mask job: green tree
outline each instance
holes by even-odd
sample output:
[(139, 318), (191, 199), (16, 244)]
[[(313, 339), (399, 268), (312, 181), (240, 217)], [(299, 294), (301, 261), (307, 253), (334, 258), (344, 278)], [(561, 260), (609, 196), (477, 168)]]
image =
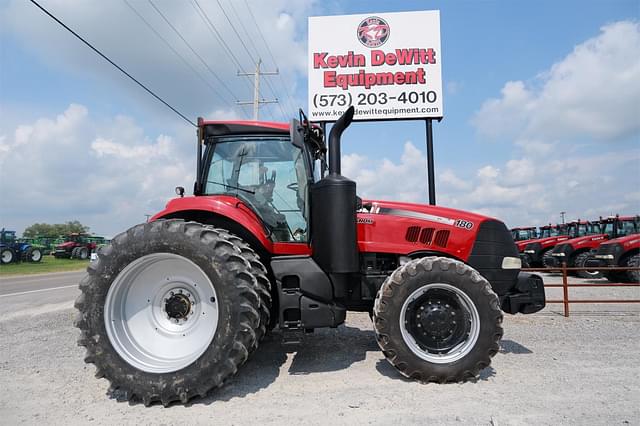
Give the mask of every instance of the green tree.
[(87, 233), (90, 228), (76, 220), (70, 221), (63, 224), (58, 224), (36, 223), (26, 228), (23, 233), (23, 237), (28, 238), (33, 238), (37, 236), (55, 238), (62, 235), (66, 235), (72, 233)]

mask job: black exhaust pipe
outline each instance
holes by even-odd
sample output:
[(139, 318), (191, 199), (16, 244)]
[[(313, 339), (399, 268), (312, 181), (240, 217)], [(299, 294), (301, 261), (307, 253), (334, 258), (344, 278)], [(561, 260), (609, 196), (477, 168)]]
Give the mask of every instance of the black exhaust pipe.
[(340, 142), (343, 131), (352, 123), (355, 111), (353, 106), (350, 106), (343, 114), (332, 127), (329, 138), (329, 174), (341, 174), (341, 151)]

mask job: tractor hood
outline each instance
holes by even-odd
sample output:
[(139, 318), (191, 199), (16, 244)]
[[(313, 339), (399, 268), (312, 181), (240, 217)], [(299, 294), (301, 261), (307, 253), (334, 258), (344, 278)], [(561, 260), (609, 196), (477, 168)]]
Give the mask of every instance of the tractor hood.
[(545, 246), (552, 245), (556, 244), (560, 242), (564, 242), (570, 238), (566, 235), (561, 235), (559, 236), (549, 237), (535, 240), (531, 240), (530, 243), (537, 243), (544, 247)]
[[(473, 229), (475, 225), (485, 220), (493, 218), (465, 211), (458, 210), (445, 207), (421, 204), (376, 200), (363, 200), (361, 212), (364, 210), (368, 210), (372, 213), (414, 218), (416, 219), (428, 221), (461, 228)], [(470, 222), (463, 226), (460, 221), (465, 221)]]
[(621, 244), (626, 247), (628, 247), (636, 245), (640, 245), (640, 234), (633, 234), (605, 241), (601, 245), (617, 244)]
[(567, 244), (572, 246), (574, 250), (586, 247), (595, 247), (608, 238), (608, 234), (597, 234), (585, 236), (569, 239), (563, 242), (563, 244)]
[(56, 249), (65, 249), (71, 247), (72, 247), (77, 243), (70, 241), (66, 242), (56, 245)]

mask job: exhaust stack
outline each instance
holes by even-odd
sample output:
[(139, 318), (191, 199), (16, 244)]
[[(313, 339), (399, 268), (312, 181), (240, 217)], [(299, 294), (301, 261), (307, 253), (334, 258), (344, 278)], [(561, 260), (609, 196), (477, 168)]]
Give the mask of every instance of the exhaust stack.
[(359, 254), (357, 244), (356, 205), (356, 183), (341, 175), (340, 162), (340, 140), (343, 132), (353, 120), (354, 108), (350, 107), (333, 126), (329, 138), (329, 174), (311, 186), (311, 221), (313, 257), (316, 262), (324, 271), (330, 275), (334, 288), (334, 297), (339, 298), (346, 296), (350, 280), (350, 275), (359, 271)]
[(354, 107), (350, 106), (343, 114), (334, 125), (331, 130), (329, 138), (329, 174), (334, 175), (341, 175), (341, 145), (340, 147), (341, 136), (345, 129), (352, 123), (354, 114)]

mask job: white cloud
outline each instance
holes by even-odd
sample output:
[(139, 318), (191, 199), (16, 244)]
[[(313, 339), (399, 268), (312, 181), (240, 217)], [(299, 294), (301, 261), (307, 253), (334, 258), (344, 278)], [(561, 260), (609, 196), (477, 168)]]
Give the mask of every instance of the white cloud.
[(494, 139), (509, 138), (524, 139), (541, 138), (547, 141), (565, 140), (573, 142), (582, 136), (605, 142), (612, 142), (637, 134), (640, 129), (640, 42), (640, 26), (638, 22), (623, 21), (603, 26), (599, 35), (580, 44), (566, 57), (538, 76), (530, 83), (511, 81), (505, 84), (499, 98), (487, 100), (473, 118), (472, 122), (482, 136)]
[(2, 224), (18, 231), (35, 222), (59, 222), (76, 219), (90, 226), (93, 231), (110, 236), (144, 220), (144, 214), (158, 212), (173, 195), (173, 188), (178, 185), (190, 187), (194, 180), (195, 154), (183, 153), (183, 147), (167, 135), (148, 136), (128, 117), (119, 116), (112, 119), (100, 120), (92, 116), (85, 106), (72, 104), (61, 114), (54, 118), (40, 118), (33, 123), (17, 126), (13, 135), (0, 140), (0, 190), (3, 194), (0, 210)]

